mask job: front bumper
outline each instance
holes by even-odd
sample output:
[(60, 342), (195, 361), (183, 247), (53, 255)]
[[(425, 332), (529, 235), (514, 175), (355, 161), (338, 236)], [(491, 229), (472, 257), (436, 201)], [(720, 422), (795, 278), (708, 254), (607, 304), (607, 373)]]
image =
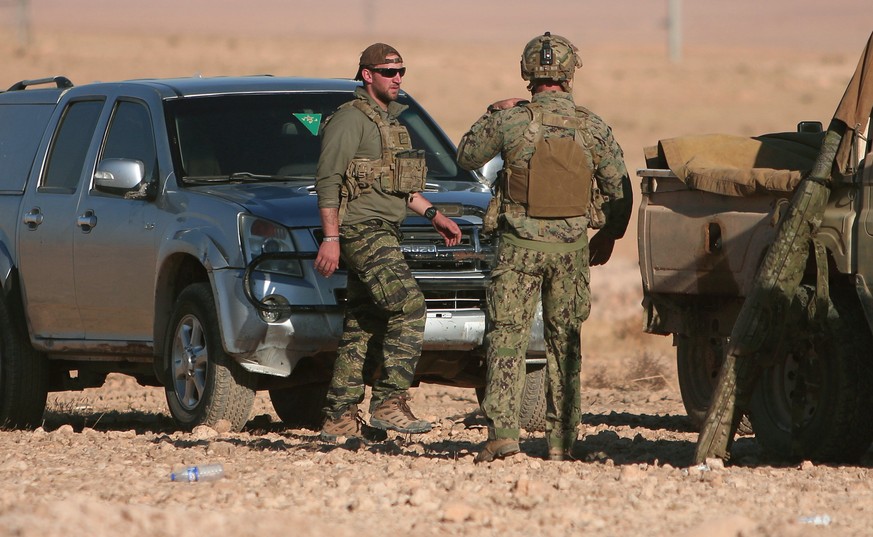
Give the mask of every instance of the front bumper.
[[(282, 277), (256, 272), (250, 266), (248, 270), (229, 269), (214, 271), (212, 281), (224, 347), (247, 371), (277, 376), (288, 376), (303, 358), (335, 351), (342, 334), (343, 320), (342, 296), (345, 290), (345, 277), (340, 273), (326, 279), (308, 272), (305, 278)], [(481, 307), (473, 307), (464, 299), (455, 300), (453, 308), (447, 308), (445, 299), (437, 301), (428, 300), (423, 351), (451, 351), (462, 360), (467, 353), (481, 355), (486, 328), (486, 316)], [(537, 312), (532, 329), (528, 352), (528, 362), (541, 362), (544, 351), (541, 306)], [(261, 301), (270, 296), (281, 297), (287, 304), (287, 312), (274, 322), (266, 321)], [(425, 277), (418, 280), (425, 292), (434, 285), (434, 280)], [(479, 287), (484, 289), (485, 282), (480, 278)], [(298, 254), (306, 258), (312, 254)]]

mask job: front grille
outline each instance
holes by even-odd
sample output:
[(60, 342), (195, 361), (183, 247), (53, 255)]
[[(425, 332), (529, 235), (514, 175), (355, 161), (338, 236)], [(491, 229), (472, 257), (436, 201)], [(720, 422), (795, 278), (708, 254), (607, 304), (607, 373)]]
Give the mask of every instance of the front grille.
[(460, 228), (463, 234), (461, 242), (455, 246), (446, 246), (443, 238), (431, 227), (403, 227), (401, 247), (408, 264), (413, 272), (459, 272), (469, 271), (487, 274), (494, 262), (495, 248), (491, 238), (480, 235), (480, 229), (472, 226)]
[[(485, 292), (491, 268), (495, 260), (496, 250), (496, 240), (480, 235), (480, 228), (473, 226), (461, 227), (462, 239), (457, 246), (447, 247), (443, 238), (430, 226), (402, 227), (401, 250), (425, 297), (428, 311), (451, 310), (483, 310), (485, 306)], [(346, 289), (335, 289), (337, 303), (346, 304)], [(346, 269), (342, 262), (339, 269)]]
[(495, 244), (491, 238), (480, 235), (481, 228), (470, 226), (462, 227), (462, 240), (457, 246), (447, 247), (443, 238), (430, 226), (425, 227), (403, 227), (401, 249), (424, 294), (429, 311), (449, 310), (453, 311), (466, 310), (482, 310), (485, 306), (485, 290), (490, 269), (494, 262)]
[(454, 311), (465, 310), (483, 310), (485, 307), (485, 288), (453, 291), (450, 289), (423, 289), (424, 294), (428, 311), (441, 310), (450, 310)]

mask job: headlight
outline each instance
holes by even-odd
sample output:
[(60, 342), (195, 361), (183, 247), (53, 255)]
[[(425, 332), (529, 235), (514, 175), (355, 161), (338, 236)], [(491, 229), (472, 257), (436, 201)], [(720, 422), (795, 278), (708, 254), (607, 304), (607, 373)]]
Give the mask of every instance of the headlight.
[[(255, 259), (264, 254), (293, 254), (296, 249), (287, 228), (271, 221), (249, 215), (241, 215), (239, 219), (240, 238), (244, 257), (247, 263), (251, 263)], [(259, 263), (257, 267), (257, 271), (300, 277), (304, 276), (299, 259), (290, 255), (286, 258), (273, 259)]]

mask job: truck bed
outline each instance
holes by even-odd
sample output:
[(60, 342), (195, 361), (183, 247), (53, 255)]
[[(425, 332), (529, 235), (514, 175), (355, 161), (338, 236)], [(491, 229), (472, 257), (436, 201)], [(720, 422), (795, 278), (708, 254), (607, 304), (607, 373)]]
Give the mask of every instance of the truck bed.
[(788, 194), (767, 192), (743, 197), (721, 195), (690, 188), (668, 169), (640, 169), (636, 174), (641, 177), (642, 198), (638, 223), (638, 237), (642, 280), (645, 293), (738, 296), (746, 296), (762, 255), (775, 236), (777, 208)]

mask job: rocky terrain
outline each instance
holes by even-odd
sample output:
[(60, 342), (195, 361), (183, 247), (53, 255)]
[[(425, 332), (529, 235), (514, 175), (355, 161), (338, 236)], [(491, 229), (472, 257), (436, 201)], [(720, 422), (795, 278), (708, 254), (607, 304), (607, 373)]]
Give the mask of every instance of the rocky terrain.
[[(174, 431), (164, 409), (163, 393), (158, 389), (137, 387), (129, 378), (117, 376), (102, 389), (69, 398), (54, 398), (43, 428), (33, 432), (4, 432), (0, 437), (0, 535), (30, 536), (115, 535), (161, 536), (192, 531), (221, 535), (277, 535), (286, 532), (301, 535), (538, 535), (555, 534), (732, 536), (865, 535), (872, 519), (871, 456), (854, 466), (835, 467), (767, 460), (750, 437), (737, 440), (734, 464), (690, 466), (696, 435), (689, 427), (676, 391), (667, 387), (655, 390), (607, 388), (585, 389), (583, 425), (571, 462), (548, 462), (541, 434), (523, 434), (521, 454), (500, 462), (474, 466), (472, 458), (486, 437), (472, 391), (428, 385), (415, 390), (412, 406), (436, 425), (431, 433), (413, 437), (392, 435), (387, 441), (366, 445), (351, 442), (337, 446), (319, 442), (316, 431), (285, 429), (262, 398), (244, 432), (235, 434), (202, 427), (188, 434)], [(168, 476), (175, 465), (222, 463), (226, 477), (214, 482), (173, 483)], [(828, 526), (800, 523), (801, 517), (819, 516)]]

